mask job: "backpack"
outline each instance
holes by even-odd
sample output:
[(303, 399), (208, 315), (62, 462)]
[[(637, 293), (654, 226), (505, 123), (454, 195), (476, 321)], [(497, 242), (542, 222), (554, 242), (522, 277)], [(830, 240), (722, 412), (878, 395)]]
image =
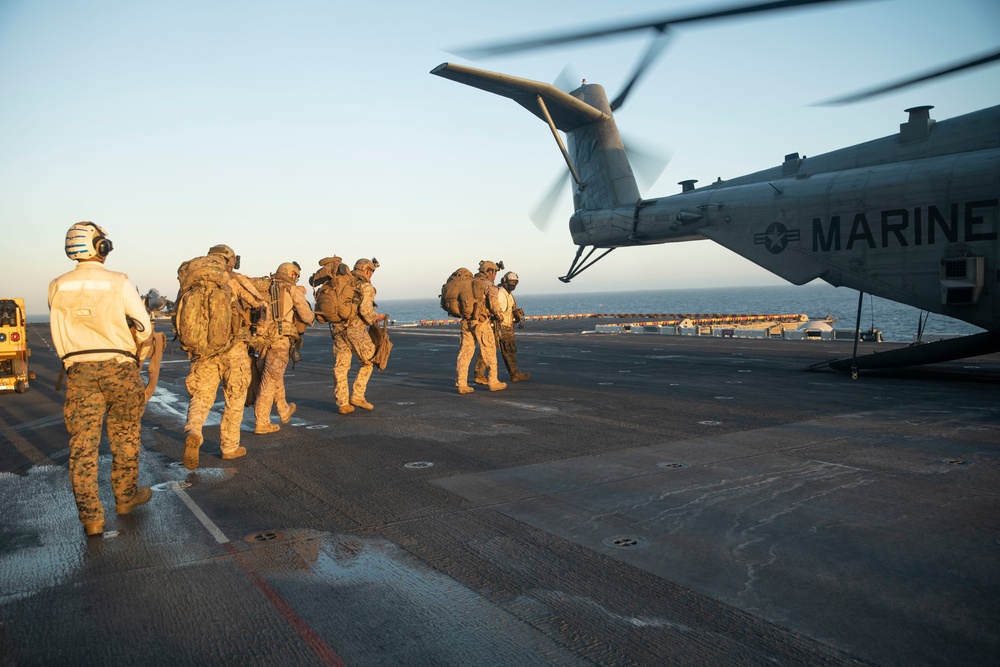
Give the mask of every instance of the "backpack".
[(262, 354), (280, 336), (286, 333), (281, 324), (281, 316), (285, 311), (286, 299), (290, 298), (282, 287), (280, 281), (271, 276), (248, 278), (264, 302), (264, 307), (250, 311), (251, 329), (250, 345)]
[(474, 293), (473, 282), (473, 274), (466, 268), (459, 268), (451, 274), (446, 282), (442, 285), (440, 297), (440, 305), (449, 315), (465, 319), (469, 319), (473, 317), (476, 299)]
[(333, 278), (337, 274), (340, 267), (343, 263), (339, 255), (320, 259), (319, 264), (321, 268), (312, 274), (307, 282), (317, 291), (324, 284)]
[(348, 271), (346, 264), (339, 263), (336, 272), (321, 283), (315, 294), (315, 310), (316, 319), (323, 323), (345, 323), (355, 318), (358, 311), (358, 300), (356, 294), (356, 280), (353, 274)]
[(237, 300), (229, 285), (229, 275), (222, 260), (214, 256), (197, 257), (184, 263), (178, 269), (179, 291), (174, 318), (174, 326), (182, 348), (192, 360), (213, 356), (229, 350), (240, 330), (241, 316)]
[(386, 329), (385, 320), (381, 322), (370, 325), (368, 331), (373, 344), (375, 345), (375, 351), (372, 360), (374, 365), (380, 370), (385, 370), (392, 350), (393, 344), (390, 340)]

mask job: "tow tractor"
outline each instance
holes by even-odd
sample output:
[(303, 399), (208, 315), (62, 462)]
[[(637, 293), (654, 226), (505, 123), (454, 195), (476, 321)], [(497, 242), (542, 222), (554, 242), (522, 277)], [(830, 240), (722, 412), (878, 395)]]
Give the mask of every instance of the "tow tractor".
[(26, 392), (29, 387), (29, 380), (34, 378), (34, 373), (28, 370), (28, 359), (30, 352), (27, 345), (25, 309), (23, 298), (0, 298), (0, 391), (14, 390), (17, 394)]

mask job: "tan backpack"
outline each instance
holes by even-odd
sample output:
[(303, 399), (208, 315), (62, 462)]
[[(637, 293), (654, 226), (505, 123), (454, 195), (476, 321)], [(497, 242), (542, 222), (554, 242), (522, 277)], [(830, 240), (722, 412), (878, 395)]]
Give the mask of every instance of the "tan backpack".
[(473, 275), (469, 269), (462, 267), (453, 272), (442, 286), (440, 295), (440, 305), (450, 316), (466, 319), (470, 319), (474, 316), (476, 298), (474, 294)]
[(338, 256), (332, 256), (319, 260), (320, 269), (313, 273), (308, 280), (309, 284), (317, 291), (324, 284), (333, 278), (343, 264), (342, 259)]
[(174, 318), (174, 326), (182, 348), (192, 360), (213, 356), (226, 351), (230, 348), (240, 331), (241, 316), (237, 299), (229, 285), (229, 278), (224, 261), (216, 256), (209, 255), (184, 262), (178, 269), (179, 290)]
[(356, 278), (348, 269), (346, 264), (339, 263), (335, 273), (320, 284), (315, 294), (315, 310), (316, 319), (323, 323), (345, 323), (355, 318), (358, 311), (359, 301), (356, 288)]
[(258, 293), (264, 299), (265, 307), (259, 311), (252, 311), (251, 345), (260, 352), (264, 351), (278, 338), (283, 335), (298, 335), (297, 330), (282, 321), (282, 316), (290, 307), (292, 297), (289, 292), (291, 285), (273, 275), (249, 279)]
[(369, 335), (375, 347), (375, 351), (372, 360), (374, 365), (380, 370), (384, 370), (387, 365), (393, 345), (389, 338), (386, 328), (385, 320), (380, 321), (369, 326)]

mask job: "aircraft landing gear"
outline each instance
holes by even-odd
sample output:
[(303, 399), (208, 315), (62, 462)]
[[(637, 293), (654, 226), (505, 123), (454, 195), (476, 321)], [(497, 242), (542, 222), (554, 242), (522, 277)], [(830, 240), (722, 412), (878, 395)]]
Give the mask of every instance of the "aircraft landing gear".
[(566, 275), (558, 278), (561, 282), (568, 283), (578, 275), (611, 252), (615, 247), (608, 248), (601, 254), (593, 260), (588, 262), (590, 258), (598, 249), (596, 246), (592, 247), (585, 257), (581, 257), (586, 246), (578, 246), (577, 252)]

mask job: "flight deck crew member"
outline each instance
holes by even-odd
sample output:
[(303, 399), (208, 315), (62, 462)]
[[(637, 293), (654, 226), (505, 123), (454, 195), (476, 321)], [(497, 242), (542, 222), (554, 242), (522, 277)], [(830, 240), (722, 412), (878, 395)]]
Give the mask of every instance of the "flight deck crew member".
[[(367, 410), (373, 410), (374, 406), (366, 400), (365, 395), (368, 382), (373, 370), (373, 361), (375, 346), (368, 331), (369, 326), (383, 321), (387, 315), (375, 312), (376, 291), (370, 280), (378, 265), (377, 261), (361, 258), (355, 264), (352, 273), (355, 280), (355, 299), (358, 306), (357, 313), (346, 322), (332, 324), (335, 386), (335, 399), (340, 414), (349, 414), (357, 407)], [(348, 375), (353, 355), (357, 355), (361, 364), (351, 391), (348, 384)]]
[[(144, 386), (139, 373), (138, 348), (151, 340), (152, 324), (138, 293), (125, 274), (105, 269), (104, 262), (113, 247), (104, 230), (92, 222), (79, 222), (70, 227), (65, 238), (65, 253), (77, 263), (75, 269), (53, 280), (49, 285), (48, 298), (52, 339), (66, 372), (65, 424), (70, 435), (69, 471), (79, 516), (87, 536), (101, 536), (104, 530), (104, 513), (99, 497), (98, 469), (99, 465), (98, 450), (105, 416), (112, 458), (111, 481), (118, 514), (126, 514), (149, 501), (152, 494), (150, 486), (138, 487), (141, 418), (145, 407)], [(130, 319), (135, 329), (134, 339), (129, 326)]]
[(281, 263), (271, 278), (278, 285), (277, 318), (277, 337), (272, 340), (263, 354), (263, 367), (258, 395), (254, 406), (256, 422), (255, 433), (264, 434), (279, 430), (279, 426), (270, 422), (271, 407), (276, 404), (280, 423), (286, 424), (296, 410), (296, 404), (286, 402), (284, 376), (290, 357), (292, 342), (300, 338), (297, 327), (297, 321), (308, 326), (314, 322), (315, 316), (301, 289), (297, 284), (300, 277), (300, 270), (297, 263)]
[(474, 277), (473, 293), (476, 297), (476, 305), (471, 316), (462, 319), (460, 345), (456, 366), (456, 385), (460, 394), (473, 393), (473, 388), (468, 386), (468, 378), (469, 366), (478, 345), (481, 358), (485, 364), (484, 377), (490, 391), (498, 391), (506, 388), (506, 383), (499, 381), (495, 338), (490, 320), (499, 315), (498, 291), (494, 281), (499, 267), (493, 262), (484, 260), (479, 263), (479, 271)]
[[(514, 329), (514, 324), (523, 320), (523, 310), (519, 309), (512, 294), (519, 281), (517, 274), (513, 272), (507, 272), (503, 277), (498, 288), (498, 303), (499, 315), (492, 320), (493, 329), (497, 345), (512, 381), (517, 382), (526, 380), (531, 377), (531, 373), (518, 371), (517, 350)], [(487, 384), (485, 373), (485, 363), (480, 355), (476, 360), (475, 373), (475, 382), (481, 384)]]
[[(247, 330), (240, 329), (228, 350), (214, 356), (192, 359), (186, 386), (191, 395), (185, 427), (185, 443), (184, 466), (191, 470), (197, 469), (200, 445), (204, 442), (202, 429), (216, 397), (220, 381), (223, 387), (225, 406), (220, 426), (220, 447), (223, 460), (232, 460), (246, 455), (246, 448), (240, 445), (240, 428), (242, 423), (247, 393), (251, 379), (251, 372)], [(230, 246), (219, 244), (210, 248), (207, 254), (223, 263), (230, 277), (229, 285), (243, 309), (256, 309), (266, 304), (249, 279), (235, 272), (240, 265), (239, 258)], [(241, 326), (249, 328), (249, 321), (241, 321)]]

